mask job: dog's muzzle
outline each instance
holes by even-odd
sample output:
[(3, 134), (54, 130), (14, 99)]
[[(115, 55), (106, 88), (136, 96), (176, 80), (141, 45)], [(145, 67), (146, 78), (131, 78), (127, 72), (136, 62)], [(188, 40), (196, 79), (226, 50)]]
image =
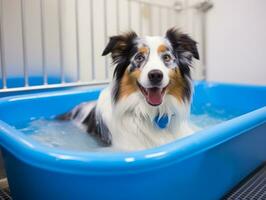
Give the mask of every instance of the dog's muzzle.
[(140, 90), (146, 99), (146, 100), (150, 105), (154, 106), (158, 106), (162, 103), (164, 95), (165, 95), (165, 93), (167, 86), (163, 88), (158, 87), (144, 88), (141, 84), (137, 82), (138, 86), (139, 86)]

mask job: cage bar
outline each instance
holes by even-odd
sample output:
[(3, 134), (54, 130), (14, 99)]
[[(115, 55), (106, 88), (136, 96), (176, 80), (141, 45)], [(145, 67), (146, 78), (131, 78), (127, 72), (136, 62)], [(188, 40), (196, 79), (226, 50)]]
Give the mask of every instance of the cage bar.
[(22, 49), (23, 65), (24, 82), (24, 86), (28, 86), (29, 85), (28, 68), (27, 52), (26, 45), (26, 35), (25, 18), (25, 9), (24, 0), (22, 0), (20, 1), (21, 15), (21, 26), (22, 42)]
[(137, 2), (139, 3), (139, 34), (142, 35), (143, 34), (142, 25), (142, 16), (141, 18), (142, 14), (142, 3), (141, 2)]
[(120, 13), (119, 4), (119, 0), (116, 0), (116, 9), (117, 13), (116, 18), (117, 30), (117, 34), (119, 34), (120, 30), (120, 22), (119, 17), (120, 19), (120, 15), (119, 11)]
[(46, 51), (45, 42), (46, 44), (45, 39), (45, 24), (44, 7), (44, 1), (46, 0), (40, 0), (40, 7), (41, 23), (41, 39), (42, 55), (42, 65), (43, 79), (44, 85), (47, 85), (48, 83), (47, 66), (46, 65)]
[[(107, 34), (107, 20), (108, 22), (107, 15), (107, 0), (104, 0), (103, 8), (104, 12), (104, 37), (105, 45), (106, 45), (108, 41)], [(105, 58), (105, 78), (107, 79), (109, 77), (108, 68), (108, 59), (106, 55)]]
[(79, 39), (79, 0), (75, 0), (75, 27), (76, 31), (75, 29), (76, 37), (76, 57), (77, 73), (77, 81), (80, 81), (80, 61), (79, 44), (80, 40)]
[(94, 23), (93, 18), (94, 20), (93, 15), (93, 4), (94, 6), (93, 0), (90, 0), (90, 17), (91, 33), (91, 64), (92, 80), (96, 79), (95, 78), (95, 67), (94, 52)]
[(162, 8), (160, 7), (158, 7), (159, 11), (158, 9), (159, 14), (158, 12), (159, 18), (159, 34), (162, 35)]
[(109, 80), (94, 80), (96, 81), (82, 82), (77, 82), (67, 83), (51, 84), (43, 85), (22, 87), (12, 88), (5, 88), (0, 90), (0, 93), (11, 92), (21, 92), (25, 91), (40, 90), (52, 89), (59, 88), (77, 87), (80, 86), (91, 86), (104, 85), (109, 83)]
[(64, 64), (63, 49), (64, 51), (63, 45), (63, 41), (62, 28), (63, 30), (62, 23), (62, 4), (61, 0), (58, 0), (57, 3), (58, 9), (57, 13), (58, 11), (58, 29), (59, 45), (59, 52), (60, 68), (60, 75), (61, 83), (64, 83), (65, 81)]
[(1, 3), (0, 8), (1, 9), (0, 16), (0, 47), (1, 63), (1, 68), (2, 84), (2, 89), (0, 89), (0, 91), (7, 88), (6, 71), (5, 59), (4, 44), (4, 37), (3, 20), (3, 10), (4, 12), (3, 5), (3, 0), (0, 0), (0, 5)]
[(130, 31), (131, 29), (131, 14), (132, 16), (131, 11), (131, 0), (128, 0), (128, 9), (127, 7), (128, 11), (128, 27)]

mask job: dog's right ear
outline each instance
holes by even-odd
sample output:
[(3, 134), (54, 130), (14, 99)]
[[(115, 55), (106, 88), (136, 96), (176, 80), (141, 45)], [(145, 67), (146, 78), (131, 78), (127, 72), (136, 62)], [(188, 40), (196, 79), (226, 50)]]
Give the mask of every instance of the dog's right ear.
[(122, 42), (122, 36), (118, 35), (119, 36), (114, 36), (110, 37), (109, 41), (102, 54), (102, 56), (104, 56), (115, 50), (115, 47), (118, 47), (119, 42)]
[(129, 52), (132, 48), (134, 44), (134, 40), (138, 37), (136, 33), (134, 32), (129, 32), (124, 34), (110, 37), (110, 39), (102, 54), (102, 56), (104, 56), (110, 53), (111, 53), (113, 60), (116, 61), (120, 56), (124, 55)]

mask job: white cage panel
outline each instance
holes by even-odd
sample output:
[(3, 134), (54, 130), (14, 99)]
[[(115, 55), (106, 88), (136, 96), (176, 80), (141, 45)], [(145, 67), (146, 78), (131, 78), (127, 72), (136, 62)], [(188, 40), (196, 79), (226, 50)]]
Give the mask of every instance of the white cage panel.
[[(135, 31), (140, 35), (163, 35), (167, 29), (174, 26), (179, 27), (184, 31), (190, 33), (201, 45), (202, 35), (202, 13), (199, 9), (195, 9), (195, 0), (189, 0), (176, 1), (170, 0), (166, 1), (110, 0), (0, 0), (0, 39), (1, 79), (0, 92), (37, 89), (45, 88), (107, 83), (110, 79), (111, 75), (110, 58), (102, 57), (101, 54), (110, 36), (131, 30)], [(202, 78), (202, 68), (197, 62), (196, 73), (196, 78)], [(20, 81), (18, 85), (12, 85), (12, 79), (20, 77)], [(34, 77), (41, 80), (37, 83), (32, 82)]]

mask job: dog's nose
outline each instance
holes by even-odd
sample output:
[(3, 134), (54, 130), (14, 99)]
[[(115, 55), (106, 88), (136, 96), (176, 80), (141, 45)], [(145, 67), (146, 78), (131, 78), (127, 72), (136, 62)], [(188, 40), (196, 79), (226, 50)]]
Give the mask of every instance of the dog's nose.
[(163, 73), (159, 70), (153, 70), (148, 73), (148, 77), (152, 85), (153, 84), (158, 84), (162, 81), (163, 77)]

